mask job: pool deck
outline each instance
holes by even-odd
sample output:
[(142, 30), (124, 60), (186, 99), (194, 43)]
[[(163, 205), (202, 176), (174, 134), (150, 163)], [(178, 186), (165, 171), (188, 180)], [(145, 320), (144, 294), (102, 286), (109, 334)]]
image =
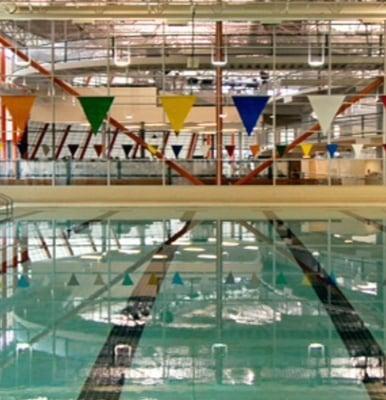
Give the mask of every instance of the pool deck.
[(203, 206), (208, 207), (241, 206), (254, 207), (258, 206), (319, 207), (335, 207), (360, 206), (366, 207), (373, 206), (386, 206), (386, 186), (286, 186), (223, 186), (219, 187), (213, 186), (3, 186), (0, 191), (13, 199), (16, 206), (40, 207), (45, 206), (51, 207), (98, 206), (112, 205), (116, 207), (137, 206)]

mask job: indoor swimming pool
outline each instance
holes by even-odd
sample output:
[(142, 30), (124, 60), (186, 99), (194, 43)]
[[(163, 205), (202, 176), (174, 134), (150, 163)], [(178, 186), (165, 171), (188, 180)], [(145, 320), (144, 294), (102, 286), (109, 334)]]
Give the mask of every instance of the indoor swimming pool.
[(366, 399), (386, 399), (385, 379), (386, 319), (386, 208), (319, 209), (315, 208), (112, 208), (36, 208), (15, 208), (13, 218), (1, 221), (1, 263), (0, 400), (167, 400), (258, 399)]

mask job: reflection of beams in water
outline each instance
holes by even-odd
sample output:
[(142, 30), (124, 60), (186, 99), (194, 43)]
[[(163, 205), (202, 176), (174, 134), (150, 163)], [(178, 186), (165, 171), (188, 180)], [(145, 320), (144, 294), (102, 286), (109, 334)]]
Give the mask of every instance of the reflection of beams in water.
[[(155, 249), (150, 251), (132, 265), (116, 276), (104, 286), (103, 286), (85, 299), (78, 305), (71, 309), (70, 311), (56, 319), (54, 323), (30, 339), (28, 344), (32, 345), (48, 335), (53, 331), (57, 330), (62, 323), (78, 313), (86, 307), (90, 305), (90, 303), (99, 298), (114, 286), (121, 283), (125, 275), (125, 274), (134, 272), (144, 264), (152, 259), (153, 255), (162, 250), (163, 246), (172, 243), (180, 237), (176, 235), (185, 234), (185, 225), (182, 229), (164, 243)], [(3, 360), (0, 370), (0, 374), (14, 361), (14, 357), (11, 355), (7, 360)], [(193, 215), (189, 213), (186, 213), (186, 217)], [(194, 226), (194, 222), (190, 228)]]
[(275, 227), (281, 239), (288, 239), (291, 241), (287, 245), (298, 265), (310, 280), (313, 288), (321, 301), (324, 305), (338, 332), (345, 344), (351, 356), (383, 356), (383, 352), (371, 333), (365, 326), (364, 322), (360, 317), (348, 300), (337, 286), (333, 284), (331, 278), (316, 259), (290, 229), (271, 212), (265, 212), (270, 221)]
[[(118, 325), (114, 325), (93, 366), (77, 400), (93, 400), (99, 398), (105, 398), (111, 400), (119, 400), (125, 379), (124, 374), (119, 374), (120, 367), (115, 368), (119, 375), (114, 375), (114, 349), (116, 345), (125, 345), (130, 347), (130, 354), (125, 364), (125, 369), (130, 367), (137, 349), (138, 344), (146, 324), (144, 322), (133, 327)], [(154, 305), (160, 287), (178, 247), (171, 244), (195, 226), (197, 222), (187, 221), (181, 230), (180, 230), (165, 242), (158, 250), (155, 254), (162, 254), (168, 256), (162, 262), (163, 270), (161, 275), (159, 272), (159, 260), (155, 260), (151, 261), (141, 279), (137, 284), (127, 302), (134, 301), (146, 301), (146, 307), (149, 313)], [(153, 272), (157, 275), (158, 284), (149, 289), (149, 277)]]
[[(333, 323), (337, 331), (351, 356), (379, 357), (384, 361), (384, 354), (382, 349), (366, 326), (364, 322), (345, 296), (337, 286), (333, 284), (331, 278), (300, 240), (284, 222), (278, 219), (273, 212), (264, 212), (269, 221), (275, 228), (280, 238), (284, 240), (297, 263), (303, 272), (308, 278), (319, 299), (323, 304)], [(366, 384), (366, 388), (371, 398), (378, 398), (372, 391), (370, 387)]]

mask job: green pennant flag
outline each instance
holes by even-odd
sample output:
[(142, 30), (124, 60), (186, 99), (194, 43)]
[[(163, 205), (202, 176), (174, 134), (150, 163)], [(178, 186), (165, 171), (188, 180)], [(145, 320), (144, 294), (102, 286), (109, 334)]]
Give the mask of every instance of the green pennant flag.
[(123, 280), (122, 285), (125, 286), (132, 286), (134, 282), (133, 281), (129, 273), (126, 273)]
[(276, 145), (276, 149), (280, 157), (284, 157), (283, 156), (287, 148), (287, 145)]
[(75, 274), (73, 273), (70, 278), (67, 284), (67, 286), (79, 286), (79, 282)]
[(105, 285), (105, 283), (101, 274), (102, 273), (98, 273), (96, 276), (95, 280), (94, 285), (98, 286)]
[(96, 136), (111, 107), (115, 97), (88, 96), (82, 96), (77, 98), (81, 105), (85, 115), (91, 126), (92, 131)]

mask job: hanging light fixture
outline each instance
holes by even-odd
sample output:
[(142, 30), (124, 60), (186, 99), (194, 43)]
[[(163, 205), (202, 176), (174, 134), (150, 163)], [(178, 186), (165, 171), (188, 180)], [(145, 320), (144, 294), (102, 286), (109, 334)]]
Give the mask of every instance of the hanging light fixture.
[(212, 46), (211, 51), (211, 64), (216, 67), (224, 67), (228, 62), (228, 52), (227, 47), (225, 44), (222, 48), (223, 52), (221, 59), (217, 59), (215, 53), (215, 46)]
[(312, 67), (320, 67), (324, 65), (325, 63), (325, 35), (323, 34), (322, 33), (319, 37), (319, 29), (317, 32), (317, 41), (318, 45), (320, 43), (320, 39), (322, 40), (320, 48), (320, 57), (318, 58), (314, 58), (313, 55), (313, 50), (311, 40), (309, 37), (308, 44), (308, 65)]
[[(15, 42), (14, 55), (13, 57), (14, 65), (20, 67), (25, 68), (31, 65), (31, 61), (30, 50), (27, 46), (19, 48), (18, 44), (17, 39)], [(19, 49), (26, 55), (27, 59), (23, 59), (18, 56), (17, 54)], [(28, 21), (27, 30), (28, 31), (25, 35), (24, 39), (26, 42), (27, 38), (27, 33), (30, 32), (31, 25), (31, 21)], [(16, 20), (14, 23), (14, 31), (16, 32), (17, 27), (16, 26)]]
[(131, 50), (129, 46), (127, 45), (119, 45), (116, 37), (113, 38), (114, 43), (113, 50), (114, 57), (113, 58), (114, 65), (120, 68), (124, 68), (128, 67), (131, 63)]

